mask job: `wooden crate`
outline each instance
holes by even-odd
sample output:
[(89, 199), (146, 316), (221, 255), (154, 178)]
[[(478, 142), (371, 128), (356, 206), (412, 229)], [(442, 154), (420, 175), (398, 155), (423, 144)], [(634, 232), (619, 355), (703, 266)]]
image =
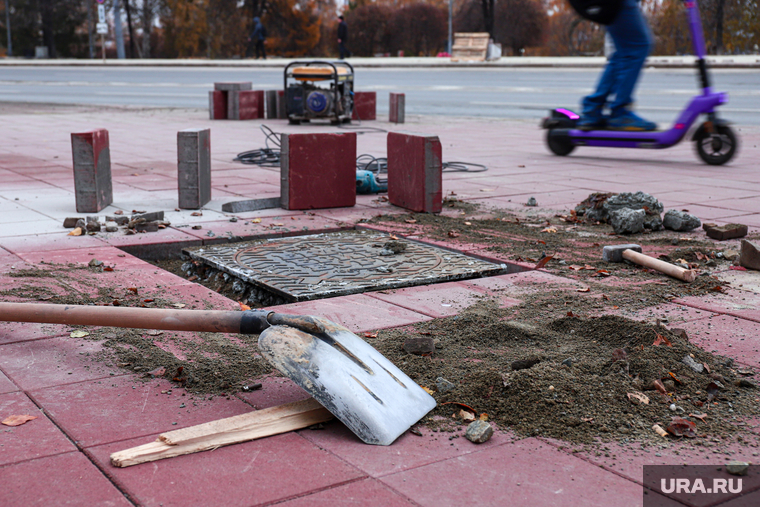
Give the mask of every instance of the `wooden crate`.
[(486, 61), (487, 52), (490, 36), (486, 31), (481, 33), (455, 33), (454, 44), (452, 48), (452, 61)]

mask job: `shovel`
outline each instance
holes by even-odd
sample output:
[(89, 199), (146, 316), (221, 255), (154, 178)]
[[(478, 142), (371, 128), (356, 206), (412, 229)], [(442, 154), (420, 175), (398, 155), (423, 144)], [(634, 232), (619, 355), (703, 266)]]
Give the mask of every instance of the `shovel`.
[(368, 444), (389, 445), (436, 406), (435, 400), (379, 352), (347, 329), (329, 320), (320, 317), (284, 315), (267, 310), (231, 311), (152, 309), (144, 308), (83, 306), (47, 304), (10, 303), (0, 302), (0, 321), (101, 326), (182, 331), (260, 334), (258, 343), (261, 353), (272, 365), (306, 391), (343, 423), (363, 441)]

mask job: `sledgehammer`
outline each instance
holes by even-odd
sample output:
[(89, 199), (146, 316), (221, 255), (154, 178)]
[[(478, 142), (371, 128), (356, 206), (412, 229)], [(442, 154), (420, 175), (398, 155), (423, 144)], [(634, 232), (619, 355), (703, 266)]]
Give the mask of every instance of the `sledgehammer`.
[(621, 262), (626, 259), (638, 265), (652, 269), (686, 282), (694, 282), (697, 273), (693, 270), (680, 267), (651, 257), (643, 254), (640, 245), (633, 244), (604, 246), (603, 250), (603, 260), (607, 262)]

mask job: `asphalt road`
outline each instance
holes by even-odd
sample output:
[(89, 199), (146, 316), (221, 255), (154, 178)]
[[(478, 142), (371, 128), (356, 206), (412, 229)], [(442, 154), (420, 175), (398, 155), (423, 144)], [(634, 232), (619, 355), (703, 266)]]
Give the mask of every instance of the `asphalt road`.
[[(462, 117), (540, 119), (553, 107), (577, 109), (578, 99), (592, 90), (600, 69), (545, 68), (458, 69), (454, 68), (384, 69), (360, 69), (355, 74), (355, 90), (378, 91), (378, 113), (381, 117), (388, 108), (388, 92), (406, 93), (406, 115), (441, 115)], [(252, 81), (254, 89), (274, 89), (283, 87), (283, 73), (278, 69), (190, 68), (161, 68), (5, 67), (0, 72), (0, 109), (3, 102), (37, 102), (65, 104), (150, 106), (208, 108), (208, 92), (216, 81)], [(674, 121), (679, 112), (697, 91), (697, 78), (694, 71), (682, 69), (647, 69), (639, 83), (637, 110), (645, 117), (666, 125)], [(729, 92), (730, 102), (721, 108), (722, 116), (739, 125), (760, 125), (760, 72), (755, 69), (719, 69), (712, 72), (714, 89)]]

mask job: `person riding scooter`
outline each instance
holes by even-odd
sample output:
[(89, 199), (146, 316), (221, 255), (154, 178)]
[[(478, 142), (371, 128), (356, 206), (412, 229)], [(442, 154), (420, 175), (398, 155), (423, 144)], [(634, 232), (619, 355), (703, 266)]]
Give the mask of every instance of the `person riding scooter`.
[[(651, 131), (657, 129), (657, 125), (640, 117), (631, 111), (633, 103), (633, 93), (643, 65), (652, 48), (653, 38), (649, 28), (636, 0), (621, 0), (618, 12), (606, 27), (615, 45), (615, 51), (610, 58), (600, 78), (595, 92), (583, 98), (581, 116), (576, 127), (582, 130), (592, 130), (603, 129), (631, 131)], [(610, 108), (609, 116), (604, 114), (605, 105)], [(608, 103), (609, 97), (614, 95), (614, 99)]]

